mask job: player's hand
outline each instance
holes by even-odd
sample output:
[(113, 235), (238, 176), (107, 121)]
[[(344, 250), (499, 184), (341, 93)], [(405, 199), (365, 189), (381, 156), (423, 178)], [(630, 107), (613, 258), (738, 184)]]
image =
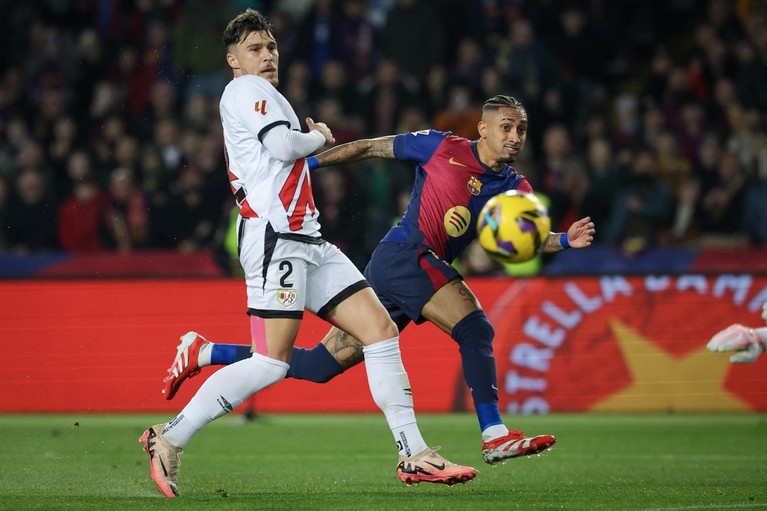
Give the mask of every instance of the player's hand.
[(745, 326), (736, 323), (722, 330), (713, 336), (706, 346), (710, 351), (717, 352), (735, 351), (731, 356), (730, 361), (734, 363), (747, 363), (754, 362), (764, 350), (764, 347), (754, 330)]
[(312, 118), (308, 117), (306, 119), (307, 126), (310, 131), (316, 130), (322, 133), (326, 140), (326, 145), (331, 145), (335, 144), (335, 140), (331, 131), (329, 127), (325, 123), (319, 122), (315, 123)]
[(767, 321), (767, 303), (766, 301), (763, 305), (763, 310), (761, 316), (765, 321), (766, 323)]
[(591, 221), (590, 217), (585, 217), (573, 223), (569, 228), (567, 232), (567, 241), (571, 248), (584, 248), (588, 247), (592, 244), (595, 231), (595, 224)]

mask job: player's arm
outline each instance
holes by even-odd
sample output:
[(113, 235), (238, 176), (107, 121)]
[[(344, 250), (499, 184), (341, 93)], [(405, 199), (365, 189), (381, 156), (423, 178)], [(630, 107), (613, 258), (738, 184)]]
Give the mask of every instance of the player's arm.
[(262, 141), (264, 146), (271, 153), (274, 158), (284, 161), (292, 161), (306, 156), (326, 145), (334, 143), (334, 139), (331, 130), (323, 123), (317, 123), (311, 122), (309, 134), (289, 129), (284, 123), (276, 125), (263, 134)]
[(543, 252), (546, 253), (558, 252), (567, 248), (587, 248), (592, 244), (595, 231), (595, 225), (588, 216), (575, 222), (571, 225), (566, 233), (550, 232), (548, 237), (543, 245)]
[(349, 163), (371, 158), (377, 158), (394, 159), (394, 142), (395, 136), (386, 136), (370, 139), (362, 139), (340, 145), (312, 157), (316, 160), (316, 165), (312, 164), (312, 168), (322, 167), (340, 164)]

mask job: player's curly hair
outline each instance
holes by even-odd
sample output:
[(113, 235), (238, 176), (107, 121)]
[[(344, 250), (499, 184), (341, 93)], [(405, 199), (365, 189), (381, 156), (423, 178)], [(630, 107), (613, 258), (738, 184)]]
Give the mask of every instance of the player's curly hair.
[(496, 111), (503, 107), (507, 107), (516, 108), (526, 115), (526, 111), (522, 103), (513, 96), (503, 95), (497, 95), (486, 100), (483, 106), (482, 112), (483, 114), (490, 111)]
[(237, 44), (243, 41), (250, 33), (254, 32), (267, 31), (271, 36), (273, 27), (270, 21), (262, 14), (258, 11), (251, 8), (248, 8), (229, 22), (223, 34), (223, 40), (224, 46), (227, 50), (233, 45)]

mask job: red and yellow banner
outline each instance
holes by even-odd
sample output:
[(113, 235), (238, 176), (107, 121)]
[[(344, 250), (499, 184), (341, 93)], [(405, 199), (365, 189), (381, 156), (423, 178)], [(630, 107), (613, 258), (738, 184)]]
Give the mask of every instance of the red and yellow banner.
[[(595, 411), (767, 411), (767, 353), (754, 364), (732, 365), (725, 354), (709, 353), (704, 346), (713, 333), (735, 321), (755, 327), (764, 324), (758, 315), (767, 296), (767, 278), (744, 274), (635, 277), (496, 279), (468, 280), (496, 329), (495, 349), (502, 411), (532, 413)], [(0, 281), (0, 336), (3, 348), (0, 365), (0, 412), (178, 412), (214, 368), (209, 368), (183, 386), (174, 401), (165, 401), (160, 391), (166, 368), (172, 360), (179, 336), (192, 329), (217, 342), (249, 342), (243, 282), (238, 280), (216, 279), (209, 280), (83, 281)], [(400, 338), (418, 412), (443, 412), (473, 409), (462, 375), (457, 346), (447, 335), (430, 325), (410, 325)], [(257, 412), (350, 412), (377, 411), (368, 391), (364, 368), (356, 367), (325, 385), (287, 379), (258, 394), (254, 401)], [(325, 333), (329, 325), (307, 313), (299, 335), (299, 346), (313, 346)]]

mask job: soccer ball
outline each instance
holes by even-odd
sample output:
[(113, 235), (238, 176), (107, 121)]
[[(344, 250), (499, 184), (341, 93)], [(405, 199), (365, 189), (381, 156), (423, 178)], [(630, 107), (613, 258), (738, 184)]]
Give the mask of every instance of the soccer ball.
[(477, 223), (477, 232), (480, 245), (494, 259), (502, 263), (519, 263), (531, 260), (541, 251), (542, 245), (549, 235), (551, 222), (547, 209), (534, 194), (513, 190), (509, 190), (492, 198), (482, 207)]

